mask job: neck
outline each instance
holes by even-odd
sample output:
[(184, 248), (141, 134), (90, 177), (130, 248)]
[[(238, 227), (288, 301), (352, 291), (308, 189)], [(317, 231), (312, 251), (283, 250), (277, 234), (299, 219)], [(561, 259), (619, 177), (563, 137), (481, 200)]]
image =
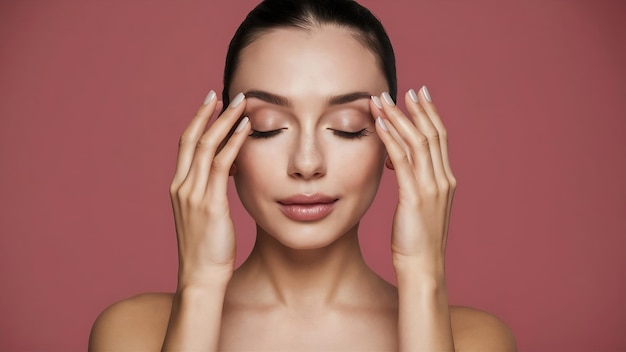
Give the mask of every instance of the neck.
[(263, 301), (277, 303), (293, 309), (305, 307), (312, 310), (322, 305), (327, 305), (344, 301), (343, 297), (353, 301), (359, 294), (358, 289), (362, 287), (367, 281), (376, 276), (367, 266), (363, 259), (358, 242), (357, 225), (343, 236), (324, 248), (310, 249), (294, 249), (284, 246), (273, 237), (257, 228), (257, 239), (251, 254), (244, 264), (238, 270), (238, 276), (249, 283), (255, 281), (253, 287)]

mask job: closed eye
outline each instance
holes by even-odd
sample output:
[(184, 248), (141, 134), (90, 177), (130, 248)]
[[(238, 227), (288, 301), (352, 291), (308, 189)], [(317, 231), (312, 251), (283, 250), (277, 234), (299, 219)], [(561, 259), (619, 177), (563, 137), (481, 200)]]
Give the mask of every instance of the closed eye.
[(349, 139), (354, 139), (361, 138), (370, 134), (370, 133), (372, 133), (365, 128), (355, 132), (350, 132), (332, 129), (329, 129), (333, 131), (333, 134), (339, 137)]
[(261, 131), (255, 130), (253, 129), (249, 136), (257, 139), (270, 138), (277, 135), (282, 132), (283, 129), (285, 129), (286, 128), (284, 128), (279, 129), (267, 131)]

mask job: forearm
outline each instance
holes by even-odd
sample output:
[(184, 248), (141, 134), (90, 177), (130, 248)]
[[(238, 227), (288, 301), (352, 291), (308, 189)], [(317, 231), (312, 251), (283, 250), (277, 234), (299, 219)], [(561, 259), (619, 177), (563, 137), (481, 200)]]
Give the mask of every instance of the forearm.
[(430, 260), (426, 266), (423, 261), (416, 258), (394, 258), (394, 266), (397, 277), (399, 300), (399, 319), (398, 323), (400, 352), (416, 351), (443, 352), (453, 352), (454, 348), (444, 269), (442, 265), (432, 265)]
[(221, 325), (223, 304), (228, 280), (216, 280), (214, 283), (183, 287), (178, 289), (174, 297), (169, 324), (161, 352), (204, 351), (210, 352), (218, 350)]

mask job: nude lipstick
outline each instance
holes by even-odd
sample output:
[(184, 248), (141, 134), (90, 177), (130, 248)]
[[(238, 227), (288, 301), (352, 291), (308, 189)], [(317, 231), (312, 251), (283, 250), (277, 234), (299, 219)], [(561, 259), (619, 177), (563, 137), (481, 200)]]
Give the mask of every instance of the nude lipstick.
[(310, 195), (302, 194), (298, 194), (278, 201), (280, 208), (284, 215), (293, 220), (298, 221), (315, 221), (323, 219), (331, 213), (337, 200), (338, 199), (321, 194), (314, 194)]

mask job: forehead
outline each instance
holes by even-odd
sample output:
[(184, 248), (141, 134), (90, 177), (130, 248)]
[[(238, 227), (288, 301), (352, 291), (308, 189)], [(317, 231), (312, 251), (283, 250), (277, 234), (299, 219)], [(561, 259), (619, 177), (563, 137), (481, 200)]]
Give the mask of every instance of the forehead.
[(377, 58), (373, 52), (367, 48), (354, 36), (354, 32), (349, 29), (327, 25), (306, 30), (291, 28), (281, 28), (273, 30), (262, 35), (240, 52), (238, 65), (231, 84), (231, 94), (252, 89), (261, 89), (287, 96), (310, 96), (321, 95), (325, 96), (353, 91), (371, 91), (376, 94), (388, 88)]

